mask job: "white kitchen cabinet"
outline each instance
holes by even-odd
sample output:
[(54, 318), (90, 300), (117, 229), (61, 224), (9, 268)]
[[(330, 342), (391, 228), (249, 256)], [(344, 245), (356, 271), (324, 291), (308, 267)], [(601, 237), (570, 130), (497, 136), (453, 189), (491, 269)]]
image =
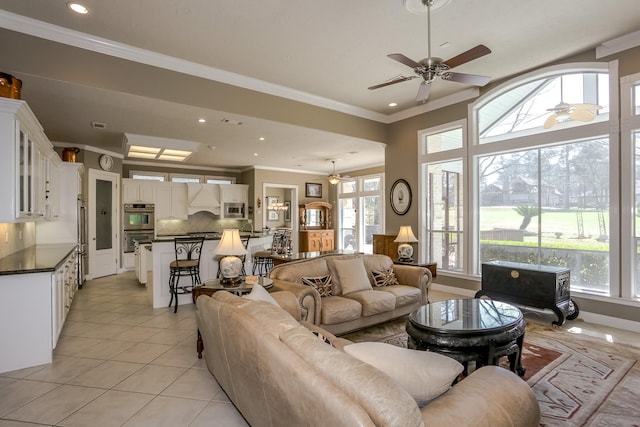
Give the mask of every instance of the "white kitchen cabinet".
[(156, 198), (155, 197), (157, 182), (153, 181), (130, 179), (126, 178), (122, 180), (122, 203), (155, 203)]
[(222, 203), (248, 203), (248, 185), (242, 184), (220, 184), (220, 199)]
[(35, 116), (28, 106), (25, 101), (1, 98), (0, 103), (0, 141), (3, 141), (4, 155), (0, 157), (0, 170), (2, 174), (3, 184), (0, 188), (0, 198), (3, 202), (0, 206), (0, 222), (14, 222), (43, 220), (45, 216), (46, 196), (46, 180), (47, 158), (56, 155), (51, 144), (45, 135)]
[(187, 184), (183, 183), (165, 182), (158, 182), (156, 185), (156, 193), (155, 216), (156, 220), (171, 219), (187, 219), (188, 215), (188, 197)]
[(77, 289), (77, 272), (76, 268), (77, 258), (77, 252), (74, 251), (64, 260), (61, 266), (57, 268), (52, 277), (52, 294), (53, 298), (52, 305), (52, 348), (55, 348), (61, 331), (72, 303), (73, 298)]

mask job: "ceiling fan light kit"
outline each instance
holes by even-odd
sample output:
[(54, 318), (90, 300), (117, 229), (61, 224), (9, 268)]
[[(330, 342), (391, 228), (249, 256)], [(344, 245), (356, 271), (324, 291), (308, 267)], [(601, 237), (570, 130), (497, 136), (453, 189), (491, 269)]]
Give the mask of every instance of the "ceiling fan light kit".
[(563, 87), (562, 76), (560, 76), (560, 102), (555, 107), (547, 109), (551, 113), (544, 122), (543, 127), (545, 129), (549, 129), (560, 123), (570, 121), (589, 122), (594, 120), (597, 116), (596, 111), (603, 108), (603, 107), (597, 104), (589, 103), (578, 103), (572, 104), (564, 102), (563, 97)]
[(491, 77), (453, 72), (451, 69), (491, 53), (489, 48), (481, 44), (445, 61), (440, 58), (431, 56), (431, 33), (430, 12), (437, 6), (442, 7), (450, 0), (405, 0), (405, 7), (412, 13), (424, 13), (414, 11), (420, 9), (417, 5), (418, 1), (426, 11), (428, 32), (428, 57), (417, 62), (399, 53), (389, 54), (388, 57), (413, 69), (415, 76), (400, 76), (386, 82), (368, 87), (370, 91), (420, 77), (424, 80), (419, 87), (415, 102), (426, 102), (430, 93), (431, 84), (437, 76), (444, 80), (477, 86), (484, 86), (489, 83)]

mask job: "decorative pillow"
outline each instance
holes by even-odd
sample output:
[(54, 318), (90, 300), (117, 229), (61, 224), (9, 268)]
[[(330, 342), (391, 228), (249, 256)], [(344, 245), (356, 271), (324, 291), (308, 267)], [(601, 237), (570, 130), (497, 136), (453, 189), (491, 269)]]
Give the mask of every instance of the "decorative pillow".
[(252, 289), (250, 293), (243, 296), (243, 298), (256, 301), (265, 301), (270, 303), (278, 307), (280, 306), (277, 302), (269, 293), (264, 287), (258, 284), (254, 284)]
[(334, 266), (342, 287), (342, 293), (347, 294), (359, 291), (372, 289), (362, 258), (352, 258), (354, 259), (342, 260), (334, 260)]
[(327, 276), (311, 277), (302, 277), (301, 279), (303, 284), (305, 285), (314, 287), (319, 293), (321, 297), (326, 297), (332, 295), (332, 275), (325, 275)]
[(421, 407), (448, 390), (453, 382), (463, 370), (463, 365), (451, 358), (437, 353), (403, 348), (380, 342), (362, 342), (344, 346), (344, 352), (362, 361), (375, 367), (392, 378), (414, 398), (417, 404)]
[(391, 285), (398, 285), (399, 283), (392, 269), (391, 269), (381, 271), (375, 270), (371, 271), (374, 281), (374, 286), (381, 287)]

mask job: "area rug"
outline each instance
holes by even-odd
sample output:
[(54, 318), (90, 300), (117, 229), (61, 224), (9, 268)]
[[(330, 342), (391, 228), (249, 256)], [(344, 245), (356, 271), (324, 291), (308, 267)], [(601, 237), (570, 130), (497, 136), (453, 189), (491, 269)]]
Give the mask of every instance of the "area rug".
[[(621, 344), (616, 344), (567, 332), (535, 322), (528, 322), (525, 334), (525, 342), (522, 359), (526, 372), (523, 378), (532, 388), (538, 400), (542, 415), (540, 426), (594, 426), (610, 427), (640, 426), (640, 348)], [(381, 341), (406, 348), (407, 336), (404, 330), (406, 320), (399, 320), (343, 336), (353, 342), (370, 341)]]

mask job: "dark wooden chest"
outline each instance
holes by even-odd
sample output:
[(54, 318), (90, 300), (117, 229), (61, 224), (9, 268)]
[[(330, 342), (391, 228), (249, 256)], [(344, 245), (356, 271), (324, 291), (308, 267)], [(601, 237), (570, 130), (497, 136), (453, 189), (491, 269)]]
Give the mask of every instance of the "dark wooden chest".
[(476, 298), (482, 296), (488, 296), (495, 299), (520, 305), (553, 310), (558, 317), (558, 321), (553, 323), (561, 326), (566, 318), (573, 319), (577, 316), (577, 307), (570, 297), (570, 270), (566, 268), (501, 261), (493, 261), (482, 264), (482, 289), (476, 293)]

